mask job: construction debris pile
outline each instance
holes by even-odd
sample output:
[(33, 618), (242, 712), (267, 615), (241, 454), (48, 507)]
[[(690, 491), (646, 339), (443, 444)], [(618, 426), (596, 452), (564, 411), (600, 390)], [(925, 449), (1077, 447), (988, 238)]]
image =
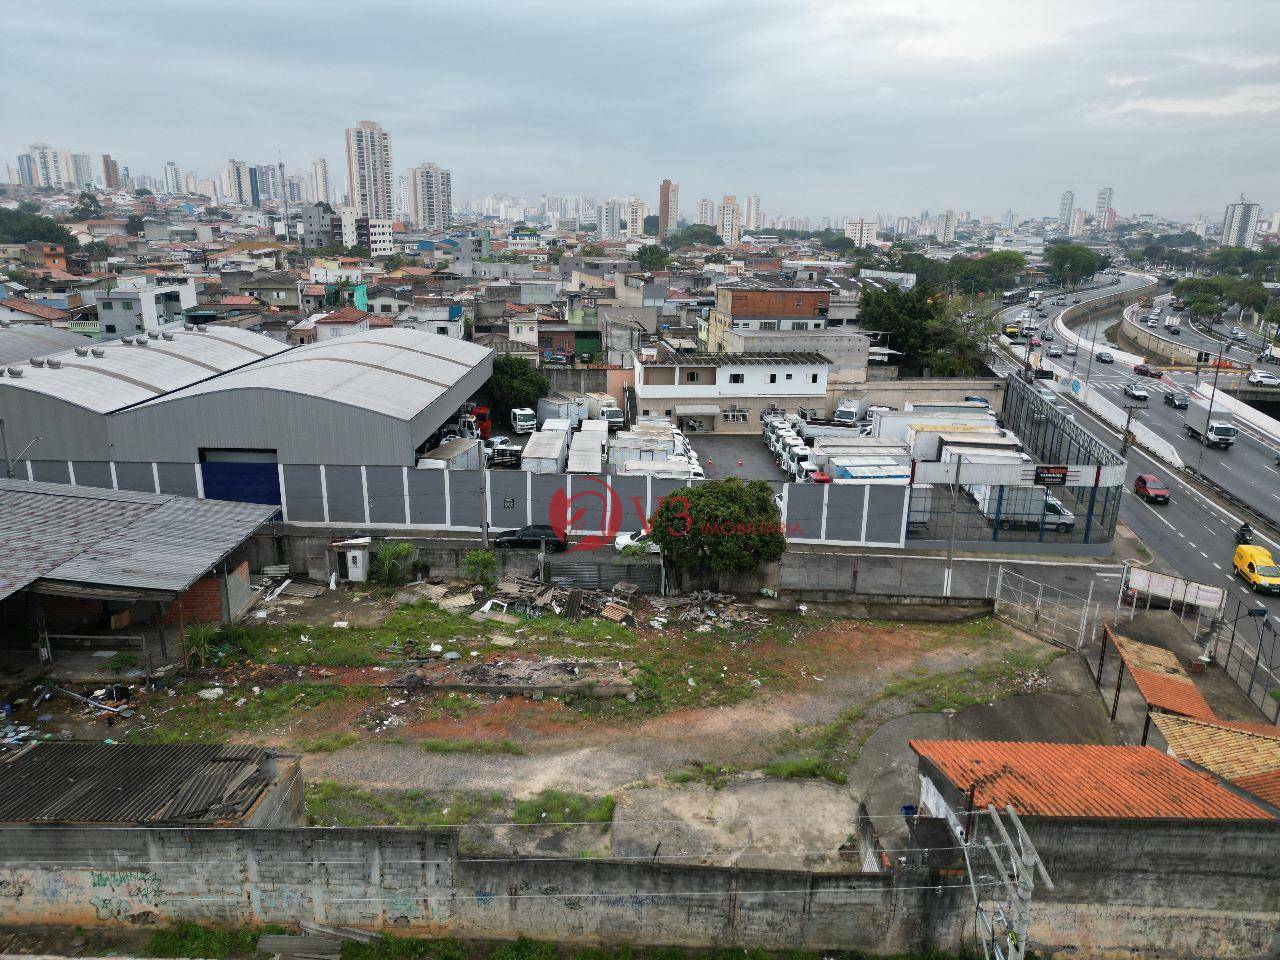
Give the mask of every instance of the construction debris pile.
[(753, 607), (739, 602), (729, 595), (704, 590), (677, 596), (649, 598), (650, 616), (647, 624), (654, 629), (663, 629), (673, 624), (685, 627), (692, 623), (692, 629), (697, 632), (709, 632), (715, 629), (734, 630), (746, 626), (763, 627), (769, 622), (767, 617)]
[(634, 677), (637, 671), (636, 664), (624, 661), (599, 661), (530, 656), (522, 656), (486, 661), (460, 661), (423, 664), (397, 682), (410, 689), (425, 685), (435, 690), (477, 692), (500, 694), (523, 694), (539, 700), (546, 696), (586, 695), (603, 698), (620, 697), (635, 700)]
[(639, 589), (635, 584), (620, 581), (609, 592), (545, 584), (526, 578), (507, 575), (492, 589), (458, 580), (443, 582), (422, 582), (408, 585), (395, 594), (392, 601), (398, 604), (428, 600), (444, 610), (455, 613), (470, 612), (470, 618), (478, 622), (489, 621), (516, 626), (523, 619), (536, 618), (549, 614), (575, 621), (596, 616), (628, 626), (636, 626), (632, 611)]

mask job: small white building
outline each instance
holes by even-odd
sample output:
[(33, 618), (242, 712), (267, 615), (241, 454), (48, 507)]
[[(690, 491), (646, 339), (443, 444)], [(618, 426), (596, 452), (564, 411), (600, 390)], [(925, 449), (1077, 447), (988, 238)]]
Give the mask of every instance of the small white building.
[(122, 337), (162, 330), (183, 323), (185, 310), (196, 307), (197, 295), (193, 284), (170, 284), (158, 285), (128, 278), (111, 291), (100, 291), (95, 294), (100, 329), (104, 338)]

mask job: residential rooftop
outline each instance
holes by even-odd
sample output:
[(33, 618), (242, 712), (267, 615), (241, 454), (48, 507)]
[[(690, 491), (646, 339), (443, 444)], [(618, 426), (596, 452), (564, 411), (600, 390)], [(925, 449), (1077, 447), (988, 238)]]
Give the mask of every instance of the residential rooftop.
[(748, 365), (826, 365), (831, 362), (824, 354), (813, 352), (780, 352), (708, 353), (704, 352), (666, 353), (654, 358), (637, 358), (643, 366), (725, 366)]

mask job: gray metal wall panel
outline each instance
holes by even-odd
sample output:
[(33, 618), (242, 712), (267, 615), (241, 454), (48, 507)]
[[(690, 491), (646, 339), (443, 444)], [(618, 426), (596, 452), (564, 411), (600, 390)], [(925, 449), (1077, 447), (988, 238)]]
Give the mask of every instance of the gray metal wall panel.
[(365, 523), (365, 503), (360, 468), (356, 466), (328, 464), (325, 467), (325, 487), (329, 510), (329, 519), (331, 523)]
[(107, 488), (112, 487), (109, 463), (101, 461), (77, 461), (73, 463), (77, 485)]
[(409, 469), (408, 474), (410, 509), (410, 522), (414, 524), (444, 526), (446, 519), (445, 470), (423, 470)]
[(301, 522), (323, 522), (325, 518), (319, 467), (314, 465), (284, 465), (284, 489), (289, 520)]
[(611, 509), (620, 510), (621, 516), (617, 518), (610, 517), (610, 528), (623, 532), (639, 531), (647, 527), (646, 500), (646, 479), (641, 477), (610, 477), (610, 484), (615, 496), (612, 501)]
[(198, 493), (195, 475), (195, 465), (190, 463), (158, 463), (156, 466), (161, 492), (190, 496), (194, 496)]
[(117, 485), (119, 489), (150, 492), (155, 492), (155, 486), (151, 463), (116, 462)]
[[(66, 461), (56, 460), (31, 460), (32, 477), (38, 481), (52, 482), (66, 484), (70, 484), (70, 471)], [(22, 476), (21, 467), (15, 463), (15, 475)]]
[(482, 526), (483, 510), (483, 477), (481, 471), (449, 471), (449, 481), (451, 516), (452, 525), (457, 526), (478, 528)]
[(862, 485), (829, 484), (825, 539), (841, 541), (860, 541), (862, 537), (864, 506), (866, 495), (866, 487)]
[(651, 513), (657, 509), (663, 499), (673, 493), (680, 492), (687, 492), (687, 485), (681, 481), (664, 478), (654, 478), (651, 485), (652, 497)]
[(570, 477), (570, 485), (569, 522), (572, 530), (599, 533), (606, 531), (606, 506), (608, 499), (607, 478), (590, 475), (575, 475)]
[[(493, 471), (489, 475), (489, 490), (490, 526), (494, 529), (515, 529), (523, 526), (528, 522), (527, 487), (527, 474), (523, 472)], [(534, 522), (547, 522), (541, 517), (536, 517)]]
[(531, 474), (531, 513), (534, 523), (552, 523), (552, 504), (557, 491), (564, 493), (567, 488), (565, 476), (552, 474)]
[(793, 484), (788, 485), (786, 522), (790, 537), (801, 539), (819, 539), (821, 535), (824, 485), (816, 484)]
[(372, 523), (394, 524), (399, 525), (407, 522), (405, 504), (403, 471), (401, 467), (378, 466), (369, 466), (365, 468), (369, 502), (369, 516)]
[(903, 525), (903, 513), (907, 505), (908, 488), (894, 486), (872, 485), (868, 487), (869, 502), (866, 541), (880, 543), (888, 542), (897, 543), (901, 541)]
[(41, 438), (31, 452), (49, 460), (73, 460), (77, 458), (110, 460), (114, 453), (108, 442), (107, 417), (57, 398), (0, 381), (0, 407), (3, 411), (8, 445), (12, 452), (22, 451), (36, 436)]

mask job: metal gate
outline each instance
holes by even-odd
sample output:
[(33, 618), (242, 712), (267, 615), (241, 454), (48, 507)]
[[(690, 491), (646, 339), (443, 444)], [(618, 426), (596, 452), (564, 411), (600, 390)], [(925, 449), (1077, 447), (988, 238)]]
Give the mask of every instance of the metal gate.
[(997, 572), (993, 598), (995, 615), (1007, 623), (1050, 642), (1077, 651), (1089, 643), (1101, 627), (1100, 604), (1093, 601), (1093, 585), (1091, 581), (1088, 595), (1080, 596), (1059, 588), (1033, 580), (1000, 567)]
[(569, 586), (595, 590), (609, 590), (622, 581), (636, 584), (642, 594), (661, 594), (663, 589), (663, 569), (659, 562), (628, 564), (600, 562), (591, 557), (551, 556), (546, 561), (546, 578), (548, 582), (562, 586)]

